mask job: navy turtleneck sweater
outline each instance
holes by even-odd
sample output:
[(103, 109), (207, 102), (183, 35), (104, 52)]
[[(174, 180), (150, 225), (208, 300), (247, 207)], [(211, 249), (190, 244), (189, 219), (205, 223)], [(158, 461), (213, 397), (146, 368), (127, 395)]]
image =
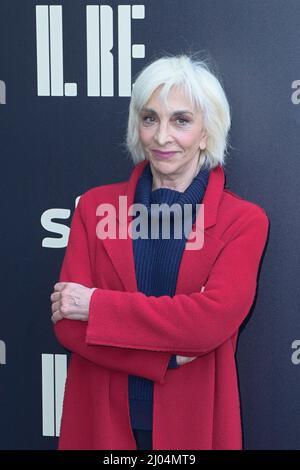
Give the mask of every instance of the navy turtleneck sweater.
[[(148, 220), (148, 237), (145, 237), (143, 228), (143, 237), (133, 238), (133, 249), (135, 265), (135, 270), (138, 290), (148, 296), (175, 295), (179, 267), (186, 240), (185, 234), (189, 235), (191, 227), (195, 221), (197, 210), (196, 204), (201, 204), (207, 185), (209, 174), (208, 168), (202, 168), (185, 191), (181, 192), (166, 188), (159, 188), (152, 191), (152, 174), (149, 162), (145, 167), (138, 181), (135, 193), (134, 203), (143, 204), (147, 209), (146, 216)], [(132, 429), (152, 430), (153, 406), (153, 381), (142, 377), (129, 375), (128, 382), (129, 406)], [(168, 238), (163, 237), (162, 228), (164, 219), (164, 210), (156, 211), (151, 204), (164, 204), (168, 205), (179, 204), (179, 212), (183, 214), (183, 204), (189, 204), (192, 210), (185, 220), (189, 222), (184, 231), (183, 216), (180, 225), (182, 235), (179, 239), (174, 230), (174, 223), (176, 216), (168, 209), (165, 214), (169, 218), (170, 213), (170, 234)], [(159, 231), (158, 238), (151, 238), (151, 225), (155, 220)], [(176, 356), (172, 355), (168, 368), (177, 368)], [(140, 213), (135, 216), (140, 218)]]

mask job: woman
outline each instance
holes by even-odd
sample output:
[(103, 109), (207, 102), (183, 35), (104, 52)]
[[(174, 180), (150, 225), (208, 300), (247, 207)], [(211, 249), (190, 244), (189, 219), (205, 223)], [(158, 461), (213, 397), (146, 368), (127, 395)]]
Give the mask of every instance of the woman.
[[(235, 353), (239, 328), (249, 311), (255, 296), (258, 270), (267, 237), (269, 223), (265, 211), (257, 205), (241, 198), (225, 188), (224, 164), (230, 120), (229, 106), (221, 84), (204, 62), (184, 56), (159, 58), (141, 72), (133, 87), (129, 113), (127, 144), (135, 166), (129, 181), (92, 188), (81, 196), (73, 217), (69, 240), (58, 283), (51, 296), (53, 321), (56, 335), (61, 344), (72, 352), (66, 383), (59, 449), (242, 449), (242, 437)], [(169, 230), (166, 237), (163, 227), (164, 222)]]

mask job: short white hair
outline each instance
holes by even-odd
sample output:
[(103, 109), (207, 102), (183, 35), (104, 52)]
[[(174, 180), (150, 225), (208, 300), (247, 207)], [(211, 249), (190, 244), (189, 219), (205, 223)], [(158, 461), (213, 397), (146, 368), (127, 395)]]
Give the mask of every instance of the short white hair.
[(202, 112), (207, 138), (207, 147), (199, 152), (199, 164), (211, 169), (219, 165), (224, 165), (228, 142), (228, 133), (231, 125), (230, 108), (224, 91), (220, 82), (204, 60), (196, 60), (187, 55), (165, 56), (153, 61), (140, 72), (133, 84), (129, 112), (126, 140), (126, 146), (135, 165), (143, 160), (147, 159), (139, 139), (140, 112), (155, 90), (162, 85), (160, 96), (166, 105), (169, 90), (174, 86), (183, 89), (193, 105)]

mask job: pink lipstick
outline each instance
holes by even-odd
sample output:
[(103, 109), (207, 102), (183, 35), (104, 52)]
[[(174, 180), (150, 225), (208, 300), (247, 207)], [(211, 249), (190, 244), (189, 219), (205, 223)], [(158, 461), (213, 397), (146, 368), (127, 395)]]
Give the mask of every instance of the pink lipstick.
[(164, 152), (157, 150), (152, 150), (155, 156), (161, 159), (168, 159), (170, 158), (178, 152), (173, 151), (169, 152)]

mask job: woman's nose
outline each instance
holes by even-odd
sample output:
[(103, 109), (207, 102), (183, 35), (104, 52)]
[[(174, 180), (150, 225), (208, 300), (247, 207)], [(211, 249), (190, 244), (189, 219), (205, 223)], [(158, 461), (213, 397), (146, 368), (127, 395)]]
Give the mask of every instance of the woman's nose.
[(158, 144), (162, 146), (166, 144), (168, 142), (172, 141), (172, 138), (169, 132), (169, 128), (168, 125), (160, 124), (157, 129), (156, 133), (155, 134), (155, 139)]

